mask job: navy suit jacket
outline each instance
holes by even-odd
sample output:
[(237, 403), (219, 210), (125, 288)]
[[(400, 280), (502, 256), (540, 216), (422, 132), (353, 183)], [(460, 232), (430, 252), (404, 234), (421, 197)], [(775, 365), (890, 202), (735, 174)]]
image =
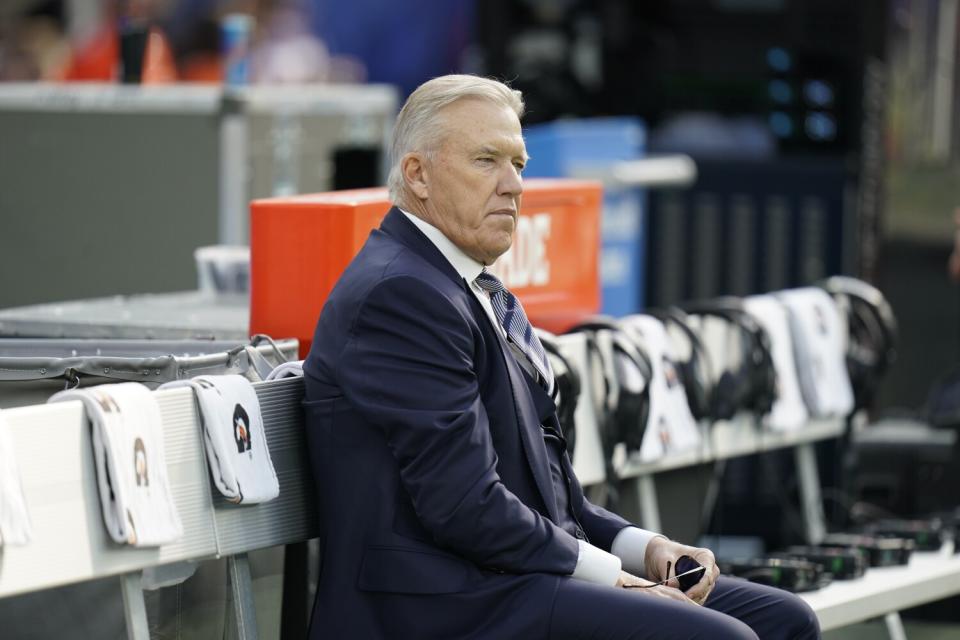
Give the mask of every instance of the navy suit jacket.
[(627, 521), (587, 502), (565, 454), (561, 458), (569, 479), (568, 487), (554, 487), (541, 425), (558, 426), (553, 402), (522, 370), (462, 278), (440, 252), (398, 209), (392, 209), (345, 271), (323, 308), (305, 366), (307, 443), (320, 506), (322, 561), (310, 638), (535, 638), (547, 636), (554, 592), (561, 579), (574, 571), (578, 556), (577, 535), (558, 526), (556, 491), (567, 490), (571, 510), (591, 543), (607, 550)]

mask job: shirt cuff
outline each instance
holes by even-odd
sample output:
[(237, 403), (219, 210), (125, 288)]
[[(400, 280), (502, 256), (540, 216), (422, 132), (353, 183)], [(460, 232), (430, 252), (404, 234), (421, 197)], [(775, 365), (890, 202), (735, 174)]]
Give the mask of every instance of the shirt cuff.
[(621, 561), (618, 557), (590, 544), (583, 540), (578, 540), (578, 558), (575, 570), (570, 576), (575, 579), (612, 586), (616, 584), (619, 578), (621, 569)]
[(622, 529), (616, 536), (611, 546), (611, 553), (619, 558), (622, 563), (623, 570), (641, 577), (645, 577), (646, 570), (645, 563), (645, 555), (648, 543), (655, 537), (666, 537), (659, 534), (635, 527), (629, 526)]

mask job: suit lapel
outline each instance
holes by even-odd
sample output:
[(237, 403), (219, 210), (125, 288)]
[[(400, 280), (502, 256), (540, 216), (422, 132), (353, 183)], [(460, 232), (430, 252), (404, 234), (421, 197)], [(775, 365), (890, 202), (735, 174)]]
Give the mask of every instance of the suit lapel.
[(537, 414), (539, 422), (542, 425), (556, 414), (557, 408), (556, 404), (550, 396), (536, 380), (526, 371), (522, 371), (524, 380)]
[(434, 244), (397, 208), (393, 206), (387, 214), (382, 222), (379, 230), (397, 239), (406, 245), (454, 282), (463, 286), (463, 279), (453, 266)]
[(526, 377), (499, 331), (493, 330), (497, 337), (503, 359), (507, 369), (514, 402), (514, 406), (524, 451), (534, 479), (548, 511), (550, 519), (556, 524), (560, 521), (556, 506), (556, 496), (554, 489), (538, 411), (526, 382)]

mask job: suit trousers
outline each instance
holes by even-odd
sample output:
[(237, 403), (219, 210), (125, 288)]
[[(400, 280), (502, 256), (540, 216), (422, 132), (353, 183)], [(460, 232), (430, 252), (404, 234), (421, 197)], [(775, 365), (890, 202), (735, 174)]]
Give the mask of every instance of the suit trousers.
[(668, 599), (571, 579), (562, 580), (558, 589), (551, 618), (550, 640), (757, 640), (813, 640), (820, 637), (819, 625), (815, 614), (803, 600), (789, 592), (730, 577), (720, 577), (704, 606), (700, 607)]

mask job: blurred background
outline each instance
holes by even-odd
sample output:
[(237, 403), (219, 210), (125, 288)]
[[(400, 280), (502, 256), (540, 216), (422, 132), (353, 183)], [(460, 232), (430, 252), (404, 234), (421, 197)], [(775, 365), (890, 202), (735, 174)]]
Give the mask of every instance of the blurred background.
[[(596, 149), (583, 151), (573, 141), (602, 117), (614, 142), (604, 151), (614, 160), (666, 152), (686, 152), (697, 162), (697, 180), (683, 189), (654, 189), (626, 209), (642, 221), (637, 255), (604, 255), (604, 278), (630, 279), (627, 310), (725, 293), (741, 294), (803, 284), (832, 273), (854, 274), (880, 286), (898, 312), (905, 349), (879, 397), (884, 406), (915, 406), (923, 401), (930, 380), (950, 369), (960, 355), (960, 294), (947, 274), (960, 195), (960, 121), (957, 2), (948, 0), (664, 0), (655, 2), (551, 0), (421, 0), (399, 3), (372, 0), (6, 0), (0, 7), (0, 81), (12, 88), (0, 93), (0, 212), (8, 230), (0, 244), (0, 308), (109, 294), (185, 290), (193, 282), (191, 248), (203, 243), (245, 243), (245, 213), (226, 214), (221, 121), (231, 108), (212, 87), (243, 84), (267, 102), (291, 87), (386, 85), (396, 91), (366, 110), (350, 107), (364, 100), (347, 96), (324, 114), (291, 115), (279, 102), (260, 108), (247, 124), (239, 170), (240, 210), (251, 197), (382, 184), (384, 145), (395, 109), (417, 84), (439, 74), (460, 71), (508, 79), (526, 95), (528, 142), (536, 148), (530, 174), (576, 173), (585, 164), (607, 162)], [(189, 107), (111, 92), (70, 94), (69, 87), (122, 83), (175, 84)], [(102, 252), (144, 267), (120, 273), (111, 265), (70, 268)], [(192, 242), (178, 241), (184, 224), (193, 228)], [(608, 213), (607, 227), (627, 224), (614, 213)], [(123, 70), (123, 49), (134, 56)], [(22, 83), (43, 83), (31, 94)], [(559, 120), (567, 129), (544, 129)]]
[[(0, 305), (0, 335), (23, 333), (16, 308), (117, 295), (186, 291), (198, 284), (193, 250), (202, 245), (247, 245), (249, 199), (383, 185), (391, 123), (408, 92), (431, 77), (455, 71), (494, 76), (525, 92), (529, 176), (593, 177), (604, 180), (603, 311), (618, 316), (695, 299), (757, 293), (810, 284), (835, 273), (856, 276), (879, 287), (895, 310), (900, 331), (897, 359), (876, 395), (871, 415), (920, 415), (936, 382), (958, 368), (960, 350), (960, 0), (245, 0), (3, 0), (0, 7)], [(758, 497), (728, 488), (726, 531), (736, 533), (737, 504), (756, 512)], [(629, 161), (667, 157), (666, 177), (631, 174)], [(767, 535), (776, 539), (787, 525), (778, 521)], [(827, 463), (823, 484), (835, 482)], [(747, 518), (752, 533), (764, 525)]]

